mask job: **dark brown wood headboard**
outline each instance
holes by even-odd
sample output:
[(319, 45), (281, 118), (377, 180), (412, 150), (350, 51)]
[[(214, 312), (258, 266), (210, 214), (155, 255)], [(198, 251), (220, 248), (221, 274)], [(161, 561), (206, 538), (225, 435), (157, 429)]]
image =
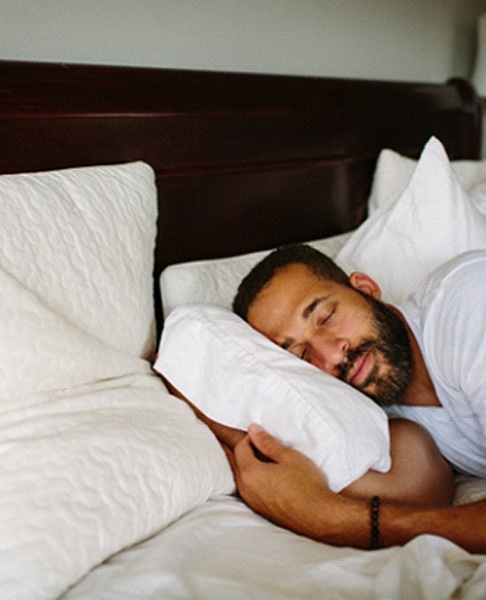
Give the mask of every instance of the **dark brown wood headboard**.
[(366, 202), (377, 155), (384, 146), (415, 157), (432, 133), (444, 143), (452, 159), (478, 158), (480, 149), (480, 108), (472, 88), (463, 80), (452, 80), (444, 85), (208, 72), (0, 61), (0, 174), (144, 160), (156, 170), (159, 195), (159, 241), (156, 253), (156, 276), (165, 265), (188, 260), (226, 256), (339, 233), (356, 227), (366, 216)]

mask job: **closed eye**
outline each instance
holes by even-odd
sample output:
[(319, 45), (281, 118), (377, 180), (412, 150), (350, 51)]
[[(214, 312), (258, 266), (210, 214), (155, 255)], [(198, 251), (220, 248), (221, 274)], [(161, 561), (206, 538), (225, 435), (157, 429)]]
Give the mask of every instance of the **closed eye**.
[(290, 348), (286, 348), (288, 351), (298, 358), (302, 360), (307, 361), (310, 359), (310, 355), (308, 347), (303, 345), (299, 345), (291, 349)]
[(308, 348), (304, 348), (301, 352), (299, 358), (300, 358), (305, 361), (309, 361), (310, 359), (310, 354)]
[(325, 326), (330, 320), (336, 312), (333, 308), (330, 312), (323, 316), (318, 319), (318, 323), (317, 323), (319, 327)]

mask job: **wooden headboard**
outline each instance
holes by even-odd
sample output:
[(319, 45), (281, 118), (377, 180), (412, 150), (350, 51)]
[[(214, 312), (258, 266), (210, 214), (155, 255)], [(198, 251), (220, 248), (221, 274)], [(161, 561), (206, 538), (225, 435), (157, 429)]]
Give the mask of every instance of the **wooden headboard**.
[(282, 76), (0, 61), (0, 174), (144, 160), (156, 170), (159, 195), (159, 235), (156, 253), (156, 277), (165, 265), (195, 259), (219, 257), (340, 233), (354, 228), (366, 217), (366, 203), (377, 155), (384, 146), (415, 157), (432, 133), (445, 144), (451, 159), (478, 158), (480, 150), (480, 108), (473, 90), (464, 80), (452, 80), (444, 85)]

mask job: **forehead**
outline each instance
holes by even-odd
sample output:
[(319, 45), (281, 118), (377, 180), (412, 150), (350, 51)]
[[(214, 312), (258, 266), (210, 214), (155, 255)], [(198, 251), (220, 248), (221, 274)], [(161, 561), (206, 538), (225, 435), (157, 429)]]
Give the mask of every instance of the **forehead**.
[(301, 316), (307, 305), (318, 297), (331, 297), (337, 294), (343, 287), (333, 281), (316, 276), (305, 264), (290, 264), (279, 269), (268, 283), (256, 297), (248, 312), (248, 322), (256, 329), (271, 339), (275, 340), (284, 334), (294, 318)]

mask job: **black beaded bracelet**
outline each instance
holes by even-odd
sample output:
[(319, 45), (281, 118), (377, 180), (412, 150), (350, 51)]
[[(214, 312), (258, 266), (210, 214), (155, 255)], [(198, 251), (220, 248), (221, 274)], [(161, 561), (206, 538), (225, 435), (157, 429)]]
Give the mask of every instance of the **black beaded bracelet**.
[(375, 495), (371, 500), (370, 514), (371, 538), (370, 548), (373, 550), (380, 548), (379, 521), (380, 497)]

